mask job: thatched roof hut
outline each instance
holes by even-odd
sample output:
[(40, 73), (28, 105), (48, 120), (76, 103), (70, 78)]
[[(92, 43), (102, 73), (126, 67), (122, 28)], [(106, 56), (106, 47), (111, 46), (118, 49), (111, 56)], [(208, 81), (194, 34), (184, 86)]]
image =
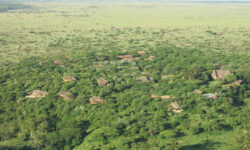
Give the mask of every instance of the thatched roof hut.
[(104, 67), (104, 65), (93, 65), (94, 68), (100, 68)]
[(65, 100), (69, 100), (74, 98), (74, 95), (70, 92), (64, 91), (62, 91), (57, 94)]
[(174, 75), (164, 75), (160, 78), (163, 79), (167, 79), (171, 80), (173, 76)]
[(56, 60), (55, 59), (53, 63), (56, 65), (60, 65), (62, 63), (60, 61)]
[(140, 60), (140, 57), (135, 57), (130, 60)]
[(213, 74), (211, 75), (213, 79), (217, 80), (218, 79), (225, 79), (226, 76), (230, 74), (231, 74), (233, 73), (229, 70), (215, 70), (211, 73)]
[(193, 93), (199, 95), (197, 94), (202, 94), (203, 92), (201, 90), (197, 89), (195, 89)]
[(131, 55), (122, 55), (118, 56), (115, 56), (120, 59), (121, 62), (128, 61), (136, 60), (140, 60), (140, 57), (134, 57)]
[(148, 58), (145, 58), (145, 60), (152, 60), (156, 57), (155, 56), (151, 56), (153, 55), (149, 56)]
[(43, 62), (41, 60), (39, 63), (40, 66), (43, 66)]
[(90, 104), (94, 104), (103, 103), (103, 99), (97, 96), (94, 96), (89, 99)]
[(140, 68), (136, 66), (133, 66), (129, 68), (132, 70), (138, 70)]
[(147, 83), (149, 82), (149, 81), (148, 77), (144, 76), (141, 76), (137, 78), (136, 81)]
[(141, 72), (141, 74), (147, 76), (151, 76), (151, 73), (149, 72)]
[(76, 78), (72, 76), (66, 76), (62, 78), (64, 82), (75, 81), (76, 81)]
[(105, 78), (101, 78), (97, 80), (98, 85), (101, 86), (108, 86), (109, 85), (107, 80), (103, 79)]
[(244, 81), (242, 80), (237, 80), (231, 83), (233, 85), (239, 85)]
[(121, 56), (116, 56), (117, 58), (122, 59), (132, 59), (134, 57), (131, 55), (119, 55)]
[(179, 113), (183, 111), (183, 109), (180, 109), (180, 105), (176, 102), (172, 102), (170, 105), (173, 112)]
[(40, 98), (45, 97), (48, 93), (49, 92), (38, 90), (34, 90), (34, 91), (27, 93), (29, 94), (25, 97), (30, 98)]
[(225, 85), (222, 86), (224, 87), (228, 87), (233, 88), (239, 85), (244, 81), (242, 80), (237, 80), (229, 84)]
[(136, 53), (141, 56), (142, 55), (143, 55), (147, 52), (143, 51), (137, 51)]
[(154, 96), (153, 94), (149, 96), (152, 98), (159, 98), (159, 96), (155, 95)]
[(169, 100), (175, 97), (172, 96), (164, 95), (160, 97), (162, 98), (161, 99), (165, 100)]

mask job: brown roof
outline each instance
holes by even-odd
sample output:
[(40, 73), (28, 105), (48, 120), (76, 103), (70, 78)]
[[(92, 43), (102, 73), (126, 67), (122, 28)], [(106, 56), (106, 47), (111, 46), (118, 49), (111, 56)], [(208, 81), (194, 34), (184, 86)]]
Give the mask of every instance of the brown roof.
[(135, 57), (130, 60), (140, 60), (140, 57)]
[(172, 102), (170, 105), (173, 107), (171, 108), (179, 109), (180, 107), (180, 105), (176, 102)]
[(92, 104), (103, 103), (103, 99), (97, 96), (93, 96), (93, 97), (89, 99), (90, 104)]
[(151, 56), (153, 55), (149, 56), (148, 58), (145, 58), (145, 60), (152, 60), (156, 57), (155, 56)]
[(160, 78), (162, 79), (172, 79), (173, 75), (165, 75)]
[(160, 97), (164, 100), (168, 100), (174, 97), (172, 96), (170, 96), (164, 95)]
[(141, 82), (145, 82), (145, 83), (149, 82), (149, 80), (146, 76), (143, 76), (139, 77), (135, 80)]
[(183, 111), (183, 109), (180, 109), (180, 105), (176, 102), (172, 102), (170, 105), (171, 107), (173, 112), (179, 113)]
[(231, 83), (233, 85), (239, 85), (244, 81), (242, 80), (237, 80)]
[(141, 72), (142, 75), (151, 76), (151, 73), (149, 72)]
[(154, 98), (158, 98), (160, 96), (154, 95), (153, 94), (149, 97)]
[(200, 91), (202, 90), (196, 89), (194, 91), (195, 94), (202, 94), (204, 92)]
[(57, 94), (65, 100), (68, 100), (73, 99), (74, 95), (70, 92), (64, 91), (60, 92)]
[(77, 80), (76, 79), (75, 77), (71, 76), (66, 76), (62, 78), (64, 82), (73, 81)]
[(122, 59), (130, 59), (134, 57), (131, 55), (119, 55), (121, 56), (116, 56), (117, 58)]
[(123, 62), (126, 61), (139, 60), (140, 60), (140, 57), (134, 57), (131, 55), (122, 55), (118, 56), (115, 56), (120, 59), (122, 59), (119, 61)]
[(129, 68), (133, 70), (138, 70), (139, 68), (140, 67), (133, 66)]
[(43, 66), (43, 62), (41, 60), (39, 63), (40, 66)]
[(137, 54), (139, 55), (143, 55), (147, 52), (143, 51), (137, 51)]
[(223, 79), (227, 76), (226, 75), (232, 74), (233, 73), (229, 70), (214, 70), (212, 73), (213, 80), (214, 78), (215, 80), (218, 79)]
[(223, 87), (228, 87), (233, 88), (238, 85), (239, 85), (244, 81), (242, 80), (237, 80), (231, 83), (232, 84), (223, 85)]
[(55, 59), (53, 63), (56, 65), (60, 65), (62, 63), (60, 61), (56, 60)]
[(40, 98), (45, 97), (48, 93), (49, 92), (38, 90), (34, 90), (34, 91), (27, 93), (29, 94), (25, 97), (30, 98)]
[(104, 65), (95, 65), (92, 67), (99, 68), (104, 67)]
[(101, 78), (97, 80), (98, 85), (101, 86), (108, 86), (108, 81), (103, 78)]

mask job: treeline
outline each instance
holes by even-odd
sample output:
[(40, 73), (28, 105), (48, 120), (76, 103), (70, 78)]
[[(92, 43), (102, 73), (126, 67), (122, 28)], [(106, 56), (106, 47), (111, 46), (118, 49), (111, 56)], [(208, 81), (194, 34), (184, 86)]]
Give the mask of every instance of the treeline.
[(14, 10), (21, 9), (31, 8), (32, 7), (27, 5), (21, 4), (10, 3), (2, 2), (0, 0), (0, 12), (6, 12), (10, 10)]

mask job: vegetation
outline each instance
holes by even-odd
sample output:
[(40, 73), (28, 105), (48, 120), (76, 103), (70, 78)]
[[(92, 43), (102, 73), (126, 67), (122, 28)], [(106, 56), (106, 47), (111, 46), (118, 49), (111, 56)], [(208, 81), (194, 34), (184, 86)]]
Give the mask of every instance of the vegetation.
[[(184, 17), (182, 21), (190, 24), (175, 24), (167, 28), (160, 28), (162, 21), (158, 24), (153, 22), (151, 27), (142, 25), (136, 19), (146, 14), (146, 10), (151, 10), (152, 16), (147, 16), (140, 19), (145, 23), (166, 8), (173, 11), (168, 5), (178, 5), (171, 3), (155, 4), (151, 5), (147, 4), (121, 3), (106, 6), (107, 3), (98, 4), (86, 3), (45, 3), (28, 3), (37, 9), (30, 8), (13, 12), (6, 12), (0, 13), (0, 19), (5, 19), (5, 24), (0, 23), (0, 55), (1, 59), (0, 80), (0, 149), (63, 149), (67, 150), (104, 149), (167, 149), (171, 150), (206, 149), (245, 150), (249, 148), (250, 62), (249, 45), (247, 37), (250, 33), (244, 22), (240, 25), (232, 22), (238, 19), (234, 18), (224, 24), (217, 24), (217, 18), (213, 26), (200, 24), (193, 26), (198, 19), (190, 21)], [(126, 17), (125, 10), (136, 10), (135, 6), (142, 10), (142, 14), (138, 13), (134, 17), (131, 24), (126, 23), (114, 14), (112, 24), (97, 25), (89, 20), (95, 19), (101, 24), (105, 24), (107, 16), (111, 14), (115, 6), (119, 6), (122, 15)], [(228, 70), (232, 72), (223, 79), (214, 80), (211, 75), (215, 69)], [(38, 89), (49, 93), (45, 97), (35, 98), (27, 98), (28, 93)], [(104, 103), (90, 104), (89, 99), (94, 96), (100, 96)], [(174, 102), (178, 103), (183, 111), (174, 113), (171, 106)], [(69, 99), (63, 99), (58, 93), (63, 91), (70, 92)], [(13, 16), (15, 15), (22, 16), (25, 21), (12, 19), (8, 20), (6, 16)], [(237, 12), (241, 4), (234, 7), (225, 6), (225, 11), (230, 8), (230, 11)], [(55, 19), (55, 24), (49, 25), (45, 22), (59, 14), (59, 18)], [(97, 81), (101, 78), (105, 79), (109, 83), (99, 87)], [(72, 81), (66, 82), (61, 79), (67, 76), (76, 78)], [(216, 98), (212, 99), (202, 95), (209, 93), (215, 94)], [(140, 82), (136, 80), (143, 75), (149, 82)], [(131, 58), (124, 60), (118, 56), (131, 55)], [(243, 80), (241, 84), (231, 84), (236, 80)], [(203, 94), (194, 94), (195, 89), (201, 90)], [(68, 23), (60, 24), (63, 17)], [(139, 55), (137, 51), (145, 51), (144, 55)], [(205, 7), (202, 15), (211, 7)], [(160, 8), (156, 14), (152, 13), (156, 8)], [(191, 4), (199, 9), (201, 5)], [(250, 13), (243, 6), (241, 10)], [(183, 4), (177, 4), (182, 7), (177, 9), (184, 9)], [(170, 98), (164, 99), (159, 96), (165, 96)], [(172, 16), (165, 17), (171, 20)], [(63, 10), (68, 6), (69, 10)], [(216, 7), (214, 11), (220, 11)], [(29, 19), (33, 19), (32, 25)], [(37, 22), (39, 18), (43, 20)], [(10, 26), (14, 21), (14, 25)]]
[(0, 2), (0, 12), (6, 12), (10, 10), (25, 9), (30, 7), (27, 5), (18, 4), (12, 3)]

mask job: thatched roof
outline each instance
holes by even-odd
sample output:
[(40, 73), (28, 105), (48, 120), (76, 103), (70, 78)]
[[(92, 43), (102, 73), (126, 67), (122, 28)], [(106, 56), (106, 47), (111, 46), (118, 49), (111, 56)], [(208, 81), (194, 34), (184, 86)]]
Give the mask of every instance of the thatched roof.
[(180, 109), (180, 105), (176, 102), (172, 102), (170, 105), (171, 107), (173, 112), (179, 113), (183, 111), (183, 109)]
[(64, 82), (73, 81), (77, 80), (76, 79), (75, 77), (71, 76), (66, 76), (62, 78)]
[(233, 85), (239, 85), (244, 81), (242, 80), (237, 80), (231, 83)]
[(144, 60), (151, 60), (151, 61), (156, 57), (154, 56), (150, 55), (152, 56), (147, 57), (149, 58), (144, 58)]
[(89, 99), (90, 104), (92, 104), (103, 103), (103, 99), (97, 96), (94, 96)]
[(56, 65), (60, 65), (62, 63), (60, 61), (56, 60), (55, 59), (53, 63)]
[(101, 68), (105, 66), (103, 65), (94, 65), (93, 67), (97, 68)]
[(129, 68), (132, 70), (138, 70), (140, 68), (136, 66), (133, 66)]
[(131, 55), (119, 55), (121, 56), (116, 56), (117, 58), (122, 59), (130, 59), (134, 57)]
[(151, 73), (149, 72), (141, 72), (142, 75), (151, 76)]
[(164, 75), (160, 78), (163, 79), (172, 79), (173, 75)]
[(180, 106), (177, 102), (173, 102), (169, 105), (171, 105), (171, 107), (175, 109), (179, 109), (180, 107)]
[(161, 95), (161, 99), (166, 100), (172, 99), (174, 97), (172, 96), (163, 95), (162, 97)]
[(159, 98), (159, 96), (151, 94), (153, 95), (149, 96), (152, 98)]
[(97, 80), (98, 85), (101, 86), (108, 86), (109, 85), (107, 80), (103, 79), (105, 78), (101, 78)]
[(136, 60), (140, 60), (140, 57), (134, 57), (131, 55), (122, 55), (118, 56), (115, 56), (120, 59), (121, 62), (128, 61)]
[(214, 78), (215, 80), (218, 79), (223, 79), (228, 75), (233, 73), (229, 70), (214, 70), (212, 73), (213, 80)]
[(194, 90), (194, 94), (202, 94), (204, 92), (200, 91), (202, 90), (196, 89)]
[(223, 35), (223, 33), (221, 32), (215, 32), (215, 35)]
[(34, 90), (34, 91), (27, 93), (29, 94), (25, 97), (30, 98), (40, 98), (45, 97), (48, 93), (49, 92), (38, 90)]
[(223, 85), (223, 87), (227, 87), (234, 88), (234, 87), (239, 85), (244, 81), (242, 80), (237, 80), (229, 84), (225, 85)]
[(130, 60), (140, 60), (140, 57), (135, 57)]
[(74, 95), (70, 92), (64, 91), (62, 91), (57, 94), (65, 100), (69, 100), (74, 98)]
[(41, 60), (39, 63), (40, 66), (43, 66), (43, 62)]
[(143, 51), (137, 51), (137, 54), (140, 55), (140, 56), (145, 54), (147, 52)]
[(144, 76), (141, 76), (137, 78), (136, 81), (142, 82), (146, 83), (150, 81), (149, 80), (148, 77)]

